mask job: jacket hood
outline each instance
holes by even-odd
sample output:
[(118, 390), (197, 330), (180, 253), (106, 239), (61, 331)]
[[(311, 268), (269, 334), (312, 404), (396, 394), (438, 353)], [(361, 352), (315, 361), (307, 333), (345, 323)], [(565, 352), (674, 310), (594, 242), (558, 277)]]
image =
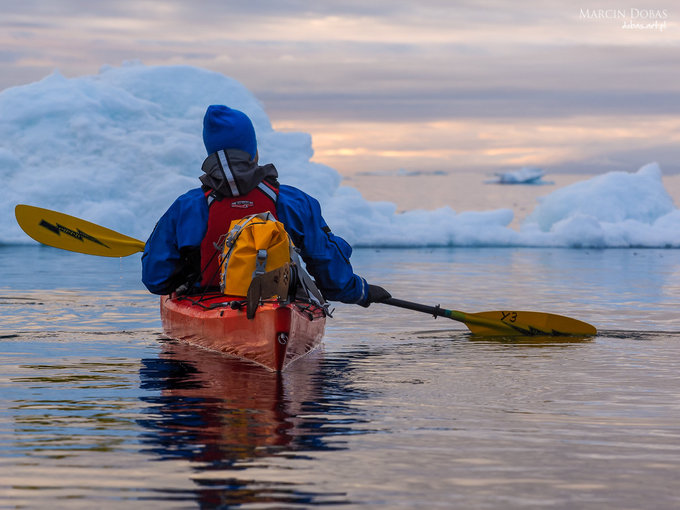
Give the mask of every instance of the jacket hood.
[(278, 187), (277, 177), (278, 173), (274, 165), (270, 164), (259, 166), (256, 162), (251, 161), (248, 152), (236, 149), (221, 150), (211, 154), (206, 158), (202, 166), (203, 174), (199, 178), (204, 188), (208, 188), (213, 190), (222, 197), (238, 197), (251, 191), (265, 179)]

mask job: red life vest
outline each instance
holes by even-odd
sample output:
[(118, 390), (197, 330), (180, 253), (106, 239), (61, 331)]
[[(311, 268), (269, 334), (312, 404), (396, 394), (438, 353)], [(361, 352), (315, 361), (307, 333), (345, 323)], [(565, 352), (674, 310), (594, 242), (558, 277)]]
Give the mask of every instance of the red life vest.
[(232, 221), (237, 220), (250, 215), (269, 211), (276, 217), (276, 203), (278, 196), (278, 188), (266, 182), (262, 181), (257, 187), (244, 195), (233, 197), (226, 197), (219, 200), (215, 199), (212, 190), (206, 192), (209, 208), (207, 231), (202, 241), (200, 250), (201, 254), (202, 287), (219, 286), (220, 277), (219, 270), (219, 249), (215, 247), (220, 242), (220, 237), (228, 232)]

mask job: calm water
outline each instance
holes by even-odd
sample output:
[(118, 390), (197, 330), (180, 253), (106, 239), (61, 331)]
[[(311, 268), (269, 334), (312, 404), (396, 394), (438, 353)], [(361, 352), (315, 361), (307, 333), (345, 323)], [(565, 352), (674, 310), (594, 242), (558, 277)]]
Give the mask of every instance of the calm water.
[(516, 308), (561, 313), (593, 323), (601, 332), (594, 339), (544, 341), (473, 338), (460, 323), (381, 305), (364, 308), (339, 305), (327, 329), (324, 349), (295, 364), (280, 378), (261, 369), (161, 337), (157, 300), (139, 285), (139, 258), (105, 259), (34, 247), (0, 247), (0, 508), (300, 508), (316, 506), (403, 508), (679, 508), (680, 500), (680, 250), (561, 250), (493, 249), (356, 251), (354, 259), (358, 273), (389, 288), (396, 297), (467, 311)]

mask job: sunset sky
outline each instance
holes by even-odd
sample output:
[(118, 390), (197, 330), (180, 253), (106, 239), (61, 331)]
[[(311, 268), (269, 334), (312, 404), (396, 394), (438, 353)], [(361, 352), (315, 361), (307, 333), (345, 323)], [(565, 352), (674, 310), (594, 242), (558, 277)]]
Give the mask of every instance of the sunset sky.
[(601, 1), (592, 4), (563, 1), (528, 2), (419, 0), (324, 1), (124, 0), (103, 3), (83, 0), (0, 0), (0, 89), (37, 81), (57, 70), (68, 77), (96, 74), (100, 67), (137, 59), (148, 65), (186, 64), (220, 72), (243, 83), (262, 103), (276, 129), (309, 132), (313, 138), (316, 159), (346, 174), (370, 171), (496, 171), (537, 165), (550, 171), (591, 172), (634, 170), (647, 162), (658, 161), (665, 173), (680, 173), (680, 7), (670, 0), (644, 2)]

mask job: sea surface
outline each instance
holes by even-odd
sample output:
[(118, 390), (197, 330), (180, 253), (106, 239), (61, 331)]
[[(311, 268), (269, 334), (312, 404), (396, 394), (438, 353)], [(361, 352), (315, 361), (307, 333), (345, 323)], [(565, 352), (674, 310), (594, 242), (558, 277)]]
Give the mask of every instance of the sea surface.
[(390, 290), (395, 297), (467, 312), (522, 309), (558, 313), (593, 323), (600, 332), (595, 338), (476, 338), (461, 323), (378, 304), (368, 308), (337, 304), (321, 349), (296, 363), (281, 377), (254, 366), (162, 337), (157, 300), (141, 287), (139, 256), (116, 259), (99, 258), (35, 246), (0, 246), (0, 508), (297, 508), (320, 507), (366, 508), (557, 509), (679, 509), (680, 503), (680, 250), (607, 250), (468, 248), (456, 249), (356, 250), (352, 260), (358, 273)]

